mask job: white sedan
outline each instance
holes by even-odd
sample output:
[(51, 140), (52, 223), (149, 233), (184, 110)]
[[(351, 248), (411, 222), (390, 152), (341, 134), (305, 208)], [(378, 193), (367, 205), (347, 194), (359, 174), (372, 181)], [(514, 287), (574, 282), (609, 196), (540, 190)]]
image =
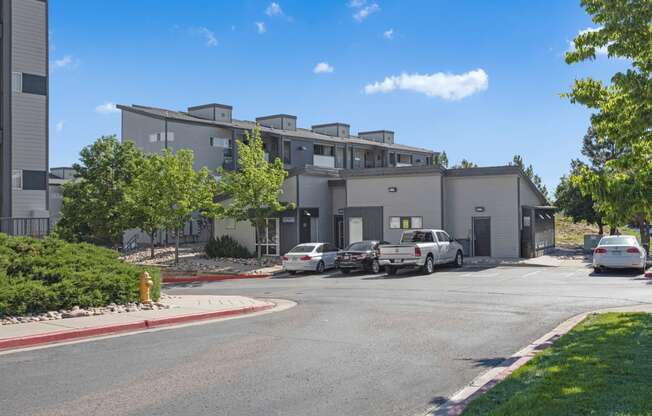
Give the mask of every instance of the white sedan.
[(315, 271), (320, 273), (329, 268), (334, 268), (338, 252), (338, 248), (329, 243), (307, 243), (300, 244), (291, 249), (287, 254), (282, 257), (282, 266), (284, 271), (288, 271), (290, 274), (294, 274), (298, 271)]
[(639, 270), (644, 273), (646, 268), (646, 263), (647, 253), (635, 237), (619, 235), (620, 236), (605, 236), (599, 242), (593, 253), (593, 263), (594, 271), (598, 273), (606, 268), (634, 268)]

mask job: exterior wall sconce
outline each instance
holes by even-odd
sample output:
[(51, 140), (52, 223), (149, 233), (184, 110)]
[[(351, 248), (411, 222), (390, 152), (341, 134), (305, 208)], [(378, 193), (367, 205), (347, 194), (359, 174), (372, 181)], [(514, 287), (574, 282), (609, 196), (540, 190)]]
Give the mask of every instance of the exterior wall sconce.
[(475, 212), (480, 212), (478, 213), (485, 212), (485, 207), (481, 206), (477, 206), (476, 208), (475, 206)]
[(388, 190), (388, 192), (392, 193), (396, 193), (397, 191), (397, 187), (389, 187)]

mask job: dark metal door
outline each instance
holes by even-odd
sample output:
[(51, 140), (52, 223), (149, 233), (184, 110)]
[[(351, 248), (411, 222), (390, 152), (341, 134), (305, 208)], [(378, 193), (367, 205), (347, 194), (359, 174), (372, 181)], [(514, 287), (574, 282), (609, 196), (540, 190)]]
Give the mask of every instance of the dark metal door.
[(301, 215), (300, 218), (300, 225), (299, 223), (300, 228), (299, 233), (300, 243), (306, 243), (311, 242), (311, 217), (307, 215)]
[(334, 241), (338, 248), (343, 249), (344, 247), (344, 217), (341, 215), (335, 215), (334, 218), (334, 228), (335, 226), (334, 233), (335, 237)]
[(490, 218), (486, 217), (474, 217), (473, 220), (474, 252), (474, 256), (491, 256), (491, 241)]

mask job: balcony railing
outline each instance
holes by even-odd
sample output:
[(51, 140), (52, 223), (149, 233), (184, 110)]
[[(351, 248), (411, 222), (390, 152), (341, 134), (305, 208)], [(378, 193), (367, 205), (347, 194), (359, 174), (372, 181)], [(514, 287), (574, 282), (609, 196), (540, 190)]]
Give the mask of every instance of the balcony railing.
[(43, 237), (49, 234), (51, 230), (50, 222), (50, 218), (0, 218), (0, 232), (15, 236), (29, 236), (39, 238)]
[(316, 166), (328, 168), (334, 168), (335, 166), (335, 157), (331, 156), (317, 155), (313, 155), (313, 165)]

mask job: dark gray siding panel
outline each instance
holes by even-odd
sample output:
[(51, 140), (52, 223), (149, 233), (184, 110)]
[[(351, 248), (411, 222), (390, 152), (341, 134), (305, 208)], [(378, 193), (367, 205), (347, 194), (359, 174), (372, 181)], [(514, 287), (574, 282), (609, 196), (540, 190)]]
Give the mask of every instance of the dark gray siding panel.
[(34, 0), (22, 0), (18, 1), (14, 0), (12, 4), (12, 70), (18, 72), (47, 76), (47, 28), (46, 22), (47, 8), (46, 3)]
[(298, 167), (302, 167), (313, 164), (313, 159), (314, 143), (311, 141), (295, 139), (291, 139), (291, 163), (290, 167), (293, 168)]

